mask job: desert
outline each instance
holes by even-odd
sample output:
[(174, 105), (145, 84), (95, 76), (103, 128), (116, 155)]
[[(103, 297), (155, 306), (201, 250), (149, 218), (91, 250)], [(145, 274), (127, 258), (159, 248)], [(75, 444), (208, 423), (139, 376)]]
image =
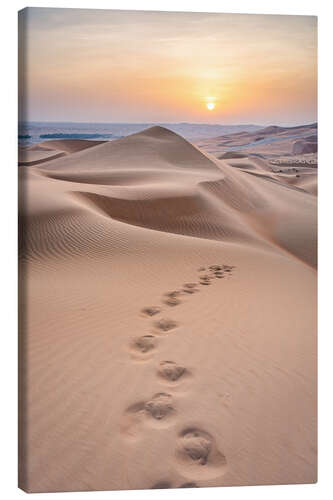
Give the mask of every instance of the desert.
[(122, 138), (109, 141), (75, 140), (49, 140), (22, 149), (19, 154), (20, 216), (20, 276), (21, 388), (21, 407), (20, 486), (29, 492), (143, 489), (268, 484), (305, 483), (316, 482), (316, 388), (317, 126), (313, 124), (295, 127), (271, 127), (190, 141), (164, 127), (154, 126)]

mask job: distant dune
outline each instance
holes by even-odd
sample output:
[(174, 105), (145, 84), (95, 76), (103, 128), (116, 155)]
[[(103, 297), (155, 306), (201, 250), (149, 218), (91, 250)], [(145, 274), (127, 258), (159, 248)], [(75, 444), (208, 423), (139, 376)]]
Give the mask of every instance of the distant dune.
[(71, 140), (49, 140), (42, 143), (26, 147), (19, 148), (18, 161), (19, 166), (32, 166), (54, 159), (65, 156), (66, 153), (73, 153), (79, 151), (101, 144), (106, 141), (95, 141), (75, 139)]
[(228, 151), (219, 156), (219, 159), (233, 159), (246, 158), (247, 156), (246, 154), (235, 151)]
[[(312, 195), (316, 190), (312, 185), (316, 180), (310, 183), (304, 182), (308, 176), (317, 177), (317, 123), (294, 127), (286, 127), (270, 126), (256, 131), (231, 134), (208, 139), (195, 141), (198, 146), (218, 159), (230, 160), (240, 158), (249, 158), (251, 164), (252, 160), (259, 162), (270, 178), (282, 183), (297, 186), (307, 191), (307, 186), (311, 186), (310, 191)], [(242, 168), (246, 171), (246, 164), (242, 162)], [(254, 166), (249, 166), (252, 171)], [(282, 176), (276, 174), (284, 174)]]
[[(257, 151), (236, 149), (246, 141), (252, 142), (257, 132), (200, 140), (197, 147), (173, 132), (158, 126), (111, 142), (75, 141), (47, 141), (26, 153), (40, 154), (41, 164), (32, 158), (20, 167), (20, 267), (24, 288), (20, 298), (29, 369), (25, 374), (29, 390), (25, 397), (28, 408), (20, 424), (25, 438), (19, 454), (27, 459), (21, 462), (20, 477), (21, 487), (31, 492), (155, 488), (168, 487), (306, 483), (316, 481), (316, 187), (316, 169), (279, 166), (271, 162), (284, 154), (292, 155), (295, 131), (287, 133), (287, 145), (263, 144)], [(314, 126), (296, 133), (316, 137)], [(260, 136), (287, 132), (274, 129)]]
[(317, 141), (312, 139), (313, 136), (309, 137), (306, 137), (305, 140), (299, 140), (294, 142), (293, 147), (293, 153), (296, 154), (300, 154), (317, 153)]

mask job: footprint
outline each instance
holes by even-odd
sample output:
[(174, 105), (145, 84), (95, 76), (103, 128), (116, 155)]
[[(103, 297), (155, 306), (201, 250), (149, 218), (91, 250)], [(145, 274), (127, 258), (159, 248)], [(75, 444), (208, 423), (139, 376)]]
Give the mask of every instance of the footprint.
[(184, 287), (189, 289), (193, 289), (197, 287), (197, 283), (191, 282), (193, 283), (186, 283), (183, 285)]
[(224, 271), (228, 271), (229, 273), (233, 268), (234, 270), (235, 266), (225, 265), (224, 264), (223, 269)]
[(140, 437), (140, 431), (145, 423), (156, 424), (163, 427), (169, 424), (176, 412), (173, 402), (173, 399), (171, 395), (166, 393), (156, 393), (150, 400), (137, 402), (129, 406), (126, 410), (120, 428), (123, 435), (127, 438), (134, 439)]
[(176, 321), (169, 319), (163, 318), (154, 323), (155, 328), (160, 332), (166, 333), (175, 328), (179, 325), (178, 324)]
[(211, 265), (210, 267), (209, 265), (209, 270), (214, 271), (222, 271), (223, 267), (219, 265)]
[(199, 291), (197, 287), (199, 285), (196, 283), (185, 283), (183, 286), (183, 292), (190, 294), (191, 294), (195, 293)]
[(206, 268), (204, 267), (200, 267), (198, 270), (198, 272), (202, 272), (206, 270)]
[(217, 448), (214, 438), (207, 432), (197, 428), (187, 428), (180, 433), (176, 449), (176, 455), (179, 467), (184, 476), (198, 478), (211, 478), (220, 476), (225, 472), (226, 466), (226, 458)]
[(159, 481), (153, 485), (151, 489), (168, 489), (173, 487), (169, 481)]
[(167, 297), (171, 298), (175, 298), (182, 294), (183, 293), (179, 290), (173, 290), (175, 291), (170, 291), (165, 293), (164, 295)]
[(178, 298), (174, 297), (169, 297), (163, 302), (167, 305), (171, 307), (177, 306), (177, 305), (181, 304), (181, 302)]
[(146, 413), (151, 417), (156, 420), (161, 420), (171, 415), (175, 410), (173, 406), (173, 399), (171, 395), (166, 393), (158, 393), (153, 396), (151, 400), (147, 401), (144, 406)]
[(211, 277), (207, 275), (205, 275), (200, 277), (200, 284), (203, 285), (210, 285), (211, 283)]
[(186, 368), (172, 361), (161, 361), (157, 372), (159, 377), (163, 379), (168, 382), (175, 382), (177, 381), (188, 374), (188, 372)]
[(142, 313), (146, 316), (150, 316), (150, 317), (155, 315), (159, 313), (160, 313), (161, 309), (160, 307), (154, 306), (149, 306), (151, 307), (146, 307), (141, 310)]
[(186, 457), (195, 462), (201, 465), (206, 465), (212, 446), (211, 440), (208, 436), (201, 432), (196, 430), (188, 431), (183, 435), (183, 451)]
[(131, 348), (132, 352), (136, 358), (139, 354), (142, 360), (142, 356), (146, 357), (151, 354), (151, 350), (152, 352), (156, 347), (156, 337), (153, 335), (146, 335), (135, 338), (133, 341), (132, 339)]

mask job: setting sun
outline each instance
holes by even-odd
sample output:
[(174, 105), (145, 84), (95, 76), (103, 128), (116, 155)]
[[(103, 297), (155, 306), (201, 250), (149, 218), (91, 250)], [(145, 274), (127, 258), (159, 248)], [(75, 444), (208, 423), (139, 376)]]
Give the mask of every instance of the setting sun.
[(207, 109), (209, 110), (213, 110), (215, 108), (215, 104), (211, 102), (209, 103), (207, 103)]

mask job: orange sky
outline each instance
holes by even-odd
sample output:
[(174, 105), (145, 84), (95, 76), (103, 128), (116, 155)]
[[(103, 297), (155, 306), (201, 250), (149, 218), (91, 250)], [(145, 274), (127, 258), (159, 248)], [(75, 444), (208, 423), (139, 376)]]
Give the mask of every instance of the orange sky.
[[(27, 119), (53, 121), (114, 122), (179, 122), (283, 124), (287, 125), (317, 121), (316, 83), (317, 77), (316, 17), (290, 16), (114, 11), (36, 8), (28, 8), (21, 14), (21, 30), (25, 42), (26, 66), (23, 90), (27, 106)], [(209, 111), (206, 105), (210, 100), (216, 104), (214, 110)]]

